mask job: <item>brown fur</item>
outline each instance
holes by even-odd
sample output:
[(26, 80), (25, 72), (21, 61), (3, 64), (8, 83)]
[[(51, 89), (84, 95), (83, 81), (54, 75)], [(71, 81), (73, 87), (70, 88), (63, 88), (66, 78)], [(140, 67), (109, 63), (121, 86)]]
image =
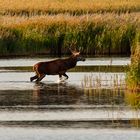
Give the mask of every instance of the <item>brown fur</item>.
[(71, 57), (64, 59), (57, 59), (52, 61), (44, 62), (40, 62), (36, 64), (33, 66), (33, 70), (34, 70), (36, 74), (35, 76), (30, 78), (30, 81), (32, 81), (36, 79), (38, 79), (35, 81), (41, 81), (45, 76), (46, 75), (59, 75), (60, 79), (62, 76), (62, 75), (66, 77), (68, 80), (68, 76), (65, 74), (67, 70), (72, 68), (76, 66), (77, 62), (77, 56), (78, 58), (79, 54), (74, 55), (74, 53)]

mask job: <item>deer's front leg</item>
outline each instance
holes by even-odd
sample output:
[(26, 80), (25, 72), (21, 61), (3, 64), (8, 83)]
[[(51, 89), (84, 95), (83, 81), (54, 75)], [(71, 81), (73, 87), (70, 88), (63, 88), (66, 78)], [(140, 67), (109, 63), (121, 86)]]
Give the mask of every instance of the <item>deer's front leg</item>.
[(66, 80), (69, 78), (68, 75), (67, 76), (65, 72), (63, 75), (65, 78), (66, 76)]
[[(60, 75), (59, 73), (59, 82), (63, 82), (68, 79), (68, 77), (65, 73), (61, 73)], [(62, 74), (64, 77), (67, 77), (63, 79), (62, 76)]]
[(60, 73), (59, 75), (59, 79), (61, 82), (62, 78), (62, 75)]

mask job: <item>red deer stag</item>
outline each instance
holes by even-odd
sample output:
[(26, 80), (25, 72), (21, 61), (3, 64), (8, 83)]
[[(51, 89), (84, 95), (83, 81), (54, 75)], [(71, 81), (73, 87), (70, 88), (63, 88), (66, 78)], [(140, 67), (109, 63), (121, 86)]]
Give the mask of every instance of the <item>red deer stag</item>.
[(36, 64), (33, 67), (34, 72), (35, 70), (36, 75), (30, 78), (30, 80), (31, 82), (36, 79), (36, 81), (41, 81), (45, 76), (46, 75), (59, 75), (60, 81), (62, 77), (62, 76), (66, 77), (66, 79), (70, 78), (66, 75), (67, 70), (75, 67), (78, 61), (85, 61), (85, 58), (84, 58), (80, 56), (80, 52), (78, 52), (72, 51), (72, 55), (68, 58), (62, 59), (57, 59), (52, 61), (44, 62), (40, 62)]

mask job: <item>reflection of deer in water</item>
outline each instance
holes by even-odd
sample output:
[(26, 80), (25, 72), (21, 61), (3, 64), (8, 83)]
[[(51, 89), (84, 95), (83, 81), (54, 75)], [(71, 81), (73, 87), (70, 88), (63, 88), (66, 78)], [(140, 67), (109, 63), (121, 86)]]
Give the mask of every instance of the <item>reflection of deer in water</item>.
[[(41, 105), (73, 105), (77, 105), (77, 104), (82, 102), (83, 100), (84, 92), (81, 88), (74, 84), (71, 84), (63, 82), (58, 84), (59, 83), (48, 83), (38, 82), (34, 84), (33, 94), (32, 99), (32, 104)], [(28, 101), (31, 102), (31, 100)]]
[(60, 81), (62, 78), (62, 76), (66, 77), (66, 79), (68, 79), (68, 75), (67, 77), (66, 72), (67, 70), (72, 68), (76, 66), (78, 60), (79, 61), (85, 61), (85, 58), (84, 58), (80, 56), (80, 52), (72, 51), (72, 55), (68, 58), (62, 59), (57, 59), (52, 61), (44, 62), (40, 62), (36, 64), (33, 67), (34, 72), (35, 70), (36, 75), (30, 78), (30, 80), (31, 82), (36, 79), (36, 81), (41, 81), (45, 76), (46, 75), (59, 75)]

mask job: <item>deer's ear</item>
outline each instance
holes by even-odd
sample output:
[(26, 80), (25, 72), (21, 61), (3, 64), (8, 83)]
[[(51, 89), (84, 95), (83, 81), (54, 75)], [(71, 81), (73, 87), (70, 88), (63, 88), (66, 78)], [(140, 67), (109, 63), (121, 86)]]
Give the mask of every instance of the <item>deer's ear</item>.
[(80, 52), (77, 52), (77, 55), (80, 55)]
[(73, 52), (72, 54), (75, 56), (80, 55), (80, 52)]

